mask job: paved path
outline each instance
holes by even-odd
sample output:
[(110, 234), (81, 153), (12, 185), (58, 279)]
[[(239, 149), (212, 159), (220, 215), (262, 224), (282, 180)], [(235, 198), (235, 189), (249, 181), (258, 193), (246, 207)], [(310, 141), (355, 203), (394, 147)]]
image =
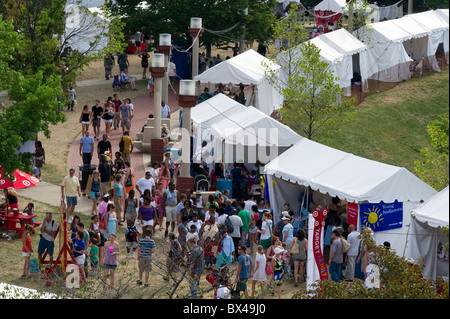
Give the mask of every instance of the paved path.
[[(24, 189), (18, 190), (18, 194), (25, 197), (59, 207), (61, 199), (61, 190), (60, 186), (45, 182), (40, 182), (38, 186)], [(135, 139), (136, 133), (140, 132), (147, 119), (149, 114), (153, 112), (154, 99), (147, 94), (146, 95), (132, 100), (134, 107), (134, 117), (132, 120), (132, 126), (130, 132), (130, 136)], [(146, 170), (149, 170), (150, 154), (145, 154), (135, 148), (131, 155), (131, 163), (135, 172), (135, 182), (144, 176)], [(79, 146), (80, 134), (74, 141), (69, 151), (67, 162), (69, 167), (75, 168), (76, 172), (76, 176), (80, 176), (78, 166), (82, 164), (82, 159), (79, 153)], [(90, 215), (92, 206), (92, 200), (84, 196), (78, 200), (75, 212)], [(179, 116), (179, 108), (175, 93), (169, 89), (169, 98), (168, 104), (171, 108), (172, 116), (176, 124)], [(119, 149), (119, 141), (123, 131), (120, 129), (115, 130), (111, 129), (109, 139), (112, 145), (113, 153)], [(79, 81), (76, 86), (104, 84), (105, 80), (100, 80)], [(120, 99), (126, 98), (126, 92), (117, 92)], [(100, 136), (105, 132), (104, 122), (102, 120)], [(98, 165), (98, 158), (94, 156), (91, 164)], [(92, 125), (90, 128), (91, 136), (93, 136)], [(95, 146), (97, 145), (97, 140)]]

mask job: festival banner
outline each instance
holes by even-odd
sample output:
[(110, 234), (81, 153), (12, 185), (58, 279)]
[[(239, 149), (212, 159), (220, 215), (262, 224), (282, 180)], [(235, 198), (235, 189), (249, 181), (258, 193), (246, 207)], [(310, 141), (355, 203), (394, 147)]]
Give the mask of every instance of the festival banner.
[(396, 201), (392, 203), (376, 203), (359, 204), (360, 210), (360, 215), (361, 225), (365, 227), (370, 227), (374, 232), (390, 230), (391, 229), (401, 228), (403, 225), (403, 203)]
[(348, 202), (347, 207), (347, 224), (349, 225), (353, 225), (356, 227), (357, 227), (358, 219), (358, 203), (356, 203)]
[(315, 219), (314, 223), (313, 238), (313, 247), (314, 257), (319, 273), (321, 281), (328, 279), (328, 273), (326, 263), (323, 256), (322, 249), (322, 229), (325, 224), (325, 218), (328, 213), (328, 208), (321, 211), (317, 209), (312, 212), (312, 215)]

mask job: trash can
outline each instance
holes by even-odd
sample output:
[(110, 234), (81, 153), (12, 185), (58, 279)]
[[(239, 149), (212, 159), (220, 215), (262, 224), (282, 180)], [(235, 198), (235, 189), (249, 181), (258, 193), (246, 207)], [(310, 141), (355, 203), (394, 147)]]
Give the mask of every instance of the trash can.
[(97, 169), (97, 165), (91, 164), (87, 164), (85, 165), (79, 165), (79, 169), (80, 175), (79, 180), (80, 178), (80, 187), (82, 192), (84, 193), (87, 183), (90, 174), (91, 175)]
[(228, 189), (229, 191), (229, 198), (231, 198), (233, 193), (233, 188), (232, 181), (231, 179), (227, 179), (219, 178), (216, 182), (216, 190), (217, 190), (223, 193), (223, 190)]

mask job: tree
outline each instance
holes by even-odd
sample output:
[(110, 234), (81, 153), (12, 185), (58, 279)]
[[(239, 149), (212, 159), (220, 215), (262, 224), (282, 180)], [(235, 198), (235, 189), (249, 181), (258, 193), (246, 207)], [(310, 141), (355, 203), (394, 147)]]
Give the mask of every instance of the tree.
[(428, 125), (427, 130), (430, 140), (431, 148), (423, 148), (420, 152), (424, 159), (424, 161), (415, 161), (415, 172), (417, 173), (418, 177), (422, 179), (435, 189), (439, 191), (449, 185), (449, 114), (447, 113), (442, 115), (436, 120), (432, 122)]
[[(271, 37), (271, 29), (272, 21), (276, 18), (270, 13), (276, 1), (272, 0), (267, 1), (259, 0), (221, 0), (217, 1), (205, 0), (184, 0), (170, 1), (162, 0), (148, 1), (145, 6), (139, 5), (142, 1), (136, 0), (117, 0), (111, 7), (112, 12), (118, 16), (126, 16), (126, 23), (125, 32), (131, 36), (138, 29), (142, 29), (144, 33), (156, 37), (162, 33), (170, 33), (179, 46), (185, 46), (191, 44), (192, 38), (187, 34), (191, 17), (201, 17), (203, 27), (209, 30), (222, 32), (205, 32), (200, 39), (200, 45), (209, 47), (213, 45), (226, 45), (239, 39), (242, 30), (241, 26), (245, 23), (246, 40), (260, 39), (265, 40)], [(249, 15), (244, 14), (244, 8), (248, 8)]]
[(310, 42), (306, 42), (307, 34), (297, 15), (295, 8), (292, 8), (287, 18), (280, 20), (274, 28), (276, 37), (281, 41), (282, 52), (277, 55), (277, 62), (282, 65), (281, 76), (275, 71), (271, 71), (267, 68), (266, 74), (270, 81), (285, 99), (285, 105), (280, 110), (283, 122), (289, 126), (298, 133), (310, 139), (317, 139), (325, 133), (330, 133), (336, 129), (339, 123), (350, 117), (353, 107), (353, 99), (343, 99), (344, 90), (337, 83), (338, 78), (334, 76), (329, 63), (323, 60), (320, 55), (320, 49)]
[[(0, 90), (7, 90), (9, 101), (14, 101), (13, 105), (4, 108), (0, 114), (0, 165), (8, 172), (12, 172), (16, 169), (31, 171), (31, 153), (18, 153), (21, 144), (36, 139), (39, 132), (43, 132), (46, 137), (50, 137), (50, 126), (65, 121), (65, 115), (61, 111), (65, 98), (64, 90), (68, 88), (81, 69), (93, 59), (107, 52), (115, 52), (121, 45), (121, 24), (117, 19), (113, 18), (103, 25), (105, 32), (101, 34), (109, 39), (109, 45), (102, 50), (93, 52), (90, 48), (96, 44), (100, 37), (95, 37), (84, 51), (75, 50), (69, 55), (63, 57), (61, 53), (68, 44), (68, 37), (66, 33), (66, 23), (65, 0), (4, 0), (0, 4)], [(72, 35), (77, 33), (76, 29), (72, 31)], [(78, 29), (83, 30), (82, 24)]]

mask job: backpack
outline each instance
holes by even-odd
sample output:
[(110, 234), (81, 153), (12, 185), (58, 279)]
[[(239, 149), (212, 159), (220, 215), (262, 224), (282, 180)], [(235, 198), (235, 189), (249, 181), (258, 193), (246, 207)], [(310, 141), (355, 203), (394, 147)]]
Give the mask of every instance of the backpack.
[(137, 228), (136, 230), (135, 226), (131, 226), (133, 227), (127, 227), (126, 232), (126, 238), (128, 242), (132, 242), (136, 241), (137, 237)]
[(225, 223), (224, 224), (227, 228), (227, 232), (230, 233), (234, 232), (234, 227), (231, 221), (229, 216), (227, 216), (225, 220)]
[(252, 211), (250, 214), (249, 227), (249, 229), (253, 229), (256, 225), (254, 214)]
[(352, 244), (349, 244), (345, 238), (341, 238), (342, 248), (344, 253), (346, 253), (349, 249), (351, 245)]

